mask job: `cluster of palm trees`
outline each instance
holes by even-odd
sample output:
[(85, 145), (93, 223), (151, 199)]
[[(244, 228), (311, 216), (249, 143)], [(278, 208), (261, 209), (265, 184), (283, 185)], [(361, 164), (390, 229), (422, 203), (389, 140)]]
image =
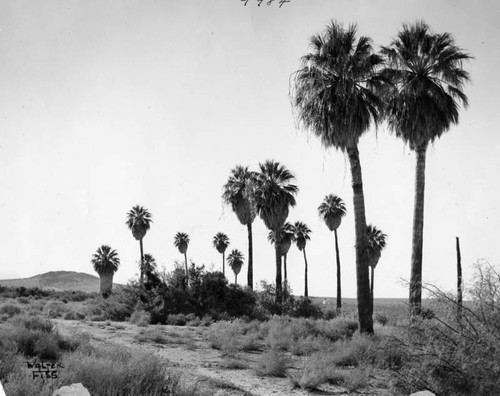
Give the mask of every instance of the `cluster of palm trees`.
[[(323, 33), (314, 35), (310, 41), (311, 51), (301, 58), (301, 66), (291, 77), (290, 98), (299, 127), (317, 136), (325, 147), (333, 147), (347, 155), (351, 171), (355, 224), (357, 297), (359, 325), (361, 333), (373, 333), (373, 299), (374, 271), (385, 243), (385, 235), (374, 227), (367, 225), (360, 155), (358, 146), (361, 136), (374, 126), (378, 126), (385, 120), (389, 130), (404, 141), (416, 155), (415, 191), (409, 300), (412, 314), (417, 316), (421, 312), (425, 169), (427, 147), (458, 122), (460, 107), (468, 105), (463, 86), (471, 79), (462, 64), (472, 58), (457, 45), (450, 33), (434, 33), (426, 23), (421, 21), (413, 24), (405, 24), (388, 46), (383, 46), (378, 53), (374, 51), (371, 38), (364, 36), (357, 38), (356, 25), (346, 27), (331, 21)], [(293, 240), (304, 254), (305, 266), (305, 294), (308, 295), (306, 246), (311, 230), (302, 222), (286, 223), (290, 208), (295, 207), (298, 188), (294, 183), (294, 175), (283, 165), (271, 159), (259, 164), (258, 172), (250, 171), (246, 166), (235, 166), (224, 186), (222, 198), (233, 210), (241, 224), (248, 228), (248, 260), (247, 283), (251, 289), (253, 282), (252, 224), (258, 214), (269, 231), (269, 239), (275, 246), (276, 280), (276, 303), (281, 306), (283, 298), (282, 257), (284, 261), (284, 274), (287, 279), (286, 256)], [(334, 231), (337, 263), (337, 304), (341, 304), (340, 260), (337, 231), (346, 212), (345, 203), (336, 195), (328, 195), (318, 210), (330, 231)], [(127, 215), (127, 225), (141, 245), (141, 283), (147, 267), (142, 241), (151, 224), (151, 214), (141, 206), (135, 206)], [(102, 245), (91, 259), (97, 272), (108, 275), (118, 268), (119, 262), (116, 252), (108, 246)], [(243, 263), (243, 254), (235, 248), (225, 261), (225, 252), (229, 244), (229, 237), (217, 233), (213, 241), (214, 247), (222, 254), (224, 274), (226, 260), (234, 271), (236, 279)], [(186, 252), (189, 244), (189, 235), (179, 232), (174, 239), (175, 245), (184, 256), (187, 277), (188, 273)]]
[(369, 273), (370, 263), (361, 166), (358, 145), (360, 137), (372, 127), (386, 120), (390, 131), (403, 140), (417, 154), (410, 287), (409, 299), (412, 314), (417, 316), (421, 312), (425, 163), (427, 147), (458, 121), (460, 107), (468, 104), (463, 88), (470, 79), (462, 64), (472, 57), (457, 46), (450, 33), (434, 33), (425, 22), (420, 21), (413, 24), (405, 24), (388, 46), (383, 46), (378, 54), (374, 51), (369, 37), (363, 36), (356, 38), (356, 25), (350, 25), (346, 28), (335, 22), (331, 22), (322, 34), (315, 35), (310, 39), (311, 51), (301, 58), (301, 68), (295, 72), (291, 81), (291, 100), (299, 125), (317, 136), (325, 147), (333, 147), (347, 154), (351, 170), (355, 221), (357, 294), (359, 324), (361, 333), (373, 333), (373, 327)]

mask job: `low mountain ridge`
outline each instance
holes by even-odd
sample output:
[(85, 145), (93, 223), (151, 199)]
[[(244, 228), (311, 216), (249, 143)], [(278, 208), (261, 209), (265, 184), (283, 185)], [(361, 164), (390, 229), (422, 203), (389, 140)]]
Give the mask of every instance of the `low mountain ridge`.
[(27, 278), (0, 280), (0, 285), (7, 287), (20, 287), (33, 288), (37, 287), (41, 289), (50, 289), (60, 291), (74, 291), (95, 292), (99, 292), (99, 286), (100, 282), (99, 277), (82, 272), (68, 271), (52, 271)]

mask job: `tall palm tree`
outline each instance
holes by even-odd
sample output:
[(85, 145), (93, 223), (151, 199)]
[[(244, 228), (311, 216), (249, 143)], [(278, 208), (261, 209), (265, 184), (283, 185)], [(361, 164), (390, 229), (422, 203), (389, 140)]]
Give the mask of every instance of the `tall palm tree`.
[(370, 299), (368, 261), (366, 253), (366, 222), (362, 176), (358, 145), (359, 139), (373, 124), (377, 124), (381, 117), (383, 102), (379, 93), (383, 89), (385, 78), (378, 73), (378, 69), (383, 63), (382, 57), (374, 53), (371, 44), (371, 39), (363, 36), (356, 39), (356, 25), (351, 25), (346, 29), (340, 24), (331, 21), (323, 34), (314, 35), (311, 39), (311, 52), (301, 58), (301, 67), (294, 75), (292, 91), (292, 105), (295, 109), (299, 124), (306, 130), (310, 131), (319, 138), (325, 147), (333, 147), (347, 154), (350, 163), (352, 182), (356, 237), (356, 261), (357, 295), (359, 326), (361, 333), (373, 333), (373, 321), (369, 307)]
[(98, 274), (100, 278), (100, 291), (104, 298), (106, 298), (112, 293), (113, 275), (117, 271), (120, 264), (120, 260), (116, 251), (107, 245), (101, 245), (92, 256), (91, 261), (94, 269)]
[(306, 224), (302, 222), (298, 221), (294, 223), (295, 233), (294, 239), (298, 249), (303, 252), (304, 259), (305, 263), (305, 274), (304, 281), (305, 279), (304, 297), (308, 297), (308, 266), (305, 247), (307, 243), (310, 239), (310, 233), (312, 232)]
[(187, 255), (187, 251), (190, 240), (189, 235), (183, 232), (177, 232), (175, 236), (174, 237), (174, 246), (178, 248), (179, 252), (184, 255), (185, 261), (185, 268), (186, 278), (190, 277), (189, 276), (188, 270)]
[[(278, 230), (280, 243), (277, 247), (279, 249), (280, 257), (283, 257), (284, 281), (285, 289), (288, 281), (287, 276), (287, 255), (291, 246), (291, 244), (294, 240), (295, 234), (295, 228), (291, 223), (287, 222)], [(270, 231), (268, 237), (268, 241), (272, 244), (276, 244), (276, 235), (274, 231)]]
[[(131, 231), (135, 239), (139, 241), (140, 247), (140, 266), (142, 269), (143, 258), (144, 260), (143, 247), (143, 239), (149, 229), (152, 222), (152, 217), (148, 210), (141, 206), (136, 205), (127, 213), (127, 217), (126, 224)], [(143, 273), (141, 269), (140, 274), (140, 282), (143, 283)]]
[(256, 209), (254, 196), (256, 173), (248, 170), (248, 167), (238, 166), (232, 169), (227, 182), (224, 186), (224, 191), (222, 197), (225, 203), (231, 206), (233, 211), (242, 225), (246, 225), (248, 234), (248, 260), (247, 285), (253, 290), (253, 249), (252, 224), (256, 216)]
[(259, 164), (260, 172), (257, 179), (255, 194), (255, 199), (257, 211), (262, 220), (270, 231), (274, 231), (276, 236), (275, 251), (276, 273), (276, 303), (278, 306), (278, 313), (281, 313), (282, 303), (283, 299), (282, 286), (281, 257), (279, 246), (281, 242), (281, 238), (278, 231), (285, 223), (289, 213), (289, 209), (296, 204), (295, 196), (298, 192), (298, 187), (292, 183), (295, 179), (294, 175), (283, 165), (273, 160), (269, 160)]
[(329, 230), (334, 232), (337, 269), (337, 297), (336, 302), (337, 310), (340, 310), (342, 306), (341, 297), (341, 268), (339, 251), (337, 230), (341, 223), (342, 219), (346, 214), (345, 204), (341, 198), (333, 194), (328, 194), (318, 208), (319, 214), (329, 229)]
[(425, 22), (417, 22), (410, 25), (405, 24), (388, 47), (383, 47), (381, 52), (387, 59), (386, 76), (392, 81), (394, 89), (388, 91), (386, 114), (390, 130), (407, 144), (416, 154), (415, 198), (414, 203), (411, 269), (409, 300), (412, 313), (417, 314), (421, 313), (424, 207), (425, 171), (427, 147), (437, 139), (453, 125), (458, 123), (460, 107), (469, 105), (463, 90), (464, 86), (470, 79), (469, 73), (463, 69), (464, 62), (472, 58), (457, 46), (452, 35), (448, 33), (434, 34)]
[(382, 250), (385, 248), (387, 235), (372, 225), (367, 225), (367, 247), (369, 259), (370, 259), (369, 264), (371, 271), (371, 283), (370, 287), (371, 299), (371, 309), (373, 313), (374, 289), (374, 271), (380, 259)]
[(235, 275), (235, 284), (237, 284), (237, 277), (241, 269), (244, 262), (244, 257), (242, 253), (238, 250), (234, 248), (228, 256), (227, 260), (228, 264), (232, 269)]
[(213, 241), (213, 245), (222, 256), (222, 265), (223, 273), (225, 276), (225, 252), (227, 248), (229, 245), (229, 237), (225, 234), (221, 232), (219, 232), (214, 236)]

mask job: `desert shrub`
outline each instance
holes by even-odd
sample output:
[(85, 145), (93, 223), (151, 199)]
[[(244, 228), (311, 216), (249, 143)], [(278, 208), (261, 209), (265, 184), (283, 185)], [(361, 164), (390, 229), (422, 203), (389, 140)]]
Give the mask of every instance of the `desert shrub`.
[(170, 381), (166, 374), (166, 367), (157, 356), (149, 353), (131, 352), (124, 347), (108, 346), (96, 348), (87, 345), (73, 353), (63, 356), (62, 363), (65, 369), (61, 371), (60, 382), (66, 384), (76, 383), (80, 382), (88, 389), (91, 394), (96, 396), (113, 395), (129, 396), (142, 394), (147, 395), (154, 395), (169, 394)]
[(8, 339), (0, 338), (0, 381), (4, 381), (7, 376), (14, 370), (15, 366), (15, 362), (17, 355), (17, 347), (16, 343), (12, 340)]
[(22, 317), (13, 322), (19, 324), (20, 326), (25, 328), (29, 330), (44, 332), (49, 333), (53, 332), (54, 328), (53, 323), (49, 320), (45, 318), (38, 316), (32, 316), (28, 317)]
[(22, 312), (21, 308), (16, 305), (5, 303), (0, 306), (0, 314), (3, 314), (9, 317), (12, 317), (21, 313)]
[(140, 342), (151, 342), (156, 343), (163, 344), (167, 343), (167, 340), (163, 332), (158, 328), (148, 328), (138, 333), (135, 337), (136, 340)]
[(343, 387), (344, 387), (350, 392), (354, 392), (360, 389), (368, 387), (369, 383), (368, 382), (368, 378), (366, 372), (362, 369), (356, 369), (350, 370), (342, 373), (343, 378), (341, 383)]
[(46, 314), (49, 318), (57, 318), (61, 317), (62, 318), (69, 310), (67, 306), (63, 303), (59, 301), (52, 301), (45, 305), (44, 310)]
[(440, 307), (432, 310), (437, 314), (432, 319), (414, 320), (405, 337), (401, 341), (401, 348), (410, 358), (399, 368), (395, 388), (402, 392), (412, 392), (426, 388), (439, 395), (488, 395), (497, 394), (500, 387), (500, 324), (500, 274), (486, 262), (478, 262), (476, 268), (474, 283), (468, 293), (471, 302), (460, 308), (453, 298), (433, 287), (427, 287), (428, 292), (440, 303)]
[(185, 315), (183, 314), (171, 314), (169, 315), (168, 315), (166, 323), (169, 325), (184, 326), (186, 325), (187, 319)]
[(26, 297), (19, 297), (17, 300), (18, 303), (23, 304), (28, 304), (30, 303), (30, 299)]
[(292, 308), (291, 316), (296, 317), (313, 318), (317, 319), (322, 317), (323, 313), (321, 309), (315, 305), (309, 298), (305, 297), (300, 297), (298, 300), (294, 301)]
[(229, 355), (237, 353), (239, 351), (245, 351), (258, 349), (259, 331), (259, 325), (252, 322), (250, 323), (246, 323), (240, 320), (235, 320), (234, 322), (220, 321), (211, 325), (206, 334), (206, 337), (209, 343), (212, 348), (221, 350), (224, 354)]
[(102, 318), (101, 320), (123, 321), (128, 319), (134, 310), (134, 308), (137, 304), (138, 299), (133, 288), (131, 287), (123, 287), (113, 293), (106, 299), (101, 296), (96, 297), (88, 302), (88, 317), (97, 316)]
[(382, 325), (383, 326), (387, 325), (388, 321), (388, 319), (386, 315), (381, 313), (376, 313), (374, 316), (374, 321)]
[(328, 350), (332, 348), (332, 342), (324, 337), (320, 336), (309, 335), (309, 336), (299, 338), (295, 342), (291, 343), (288, 349), (293, 355), (302, 356), (306, 355), (310, 355), (314, 352), (324, 350)]
[(134, 311), (130, 317), (130, 322), (138, 326), (146, 326), (150, 323), (151, 319), (151, 315), (147, 312), (140, 310), (136, 311)]
[(290, 377), (290, 379), (294, 387), (299, 387), (308, 390), (314, 390), (326, 382), (337, 385), (342, 383), (343, 379), (342, 375), (332, 362), (332, 357), (331, 353), (319, 352), (310, 356), (305, 362), (304, 366), (301, 370)]
[(255, 369), (257, 374), (261, 376), (285, 377), (290, 359), (282, 352), (272, 349), (263, 353), (258, 361)]

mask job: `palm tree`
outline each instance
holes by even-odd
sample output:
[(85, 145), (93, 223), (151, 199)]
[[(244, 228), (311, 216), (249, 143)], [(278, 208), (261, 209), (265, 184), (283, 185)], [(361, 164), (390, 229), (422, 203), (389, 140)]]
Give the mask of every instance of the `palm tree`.
[(337, 310), (341, 310), (342, 305), (341, 298), (341, 269), (338, 242), (337, 230), (341, 223), (342, 219), (346, 214), (345, 204), (341, 198), (333, 194), (328, 194), (318, 208), (319, 214), (329, 229), (329, 230), (334, 232), (335, 238), (336, 261), (337, 265)]
[(273, 160), (268, 160), (259, 164), (260, 172), (257, 179), (255, 194), (255, 199), (257, 211), (259, 215), (269, 230), (275, 232), (276, 237), (275, 250), (276, 272), (276, 303), (278, 306), (278, 313), (281, 313), (282, 303), (282, 285), (281, 256), (279, 247), (281, 242), (281, 237), (278, 231), (285, 223), (289, 213), (289, 208), (295, 206), (296, 203), (295, 196), (298, 192), (298, 187), (292, 183), (296, 177), (283, 165)]
[(116, 251), (107, 245), (103, 245), (92, 255), (91, 262), (96, 272), (97, 272), (100, 278), (100, 291), (104, 298), (107, 298), (112, 291), (113, 277), (114, 273), (117, 271), (120, 264), (120, 260)]
[(385, 248), (387, 235), (372, 225), (367, 225), (367, 247), (369, 259), (370, 259), (369, 264), (371, 271), (371, 284), (370, 288), (371, 298), (371, 309), (373, 313), (374, 289), (374, 271), (380, 259), (382, 250)]
[[(143, 239), (149, 229), (152, 222), (152, 217), (148, 210), (141, 206), (136, 205), (127, 213), (127, 217), (126, 224), (131, 231), (135, 239), (139, 241), (140, 247), (140, 268), (142, 268), (142, 263), (144, 258), (143, 249)], [(141, 269), (140, 274), (140, 282), (143, 283), (143, 273)]]
[(226, 250), (229, 245), (229, 237), (225, 234), (221, 232), (219, 232), (214, 236), (213, 241), (213, 245), (222, 256), (222, 265), (223, 273), (225, 276), (225, 252)]
[(190, 277), (189, 276), (188, 270), (187, 255), (187, 251), (190, 240), (189, 235), (183, 232), (177, 232), (175, 236), (174, 237), (174, 246), (178, 248), (179, 252), (184, 255), (185, 261), (185, 268), (186, 278)]
[(304, 259), (305, 263), (305, 280), (304, 297), (308, 297), (308, 267), (305, 248), (307, 243), (310, 239), (310, 233), (312, 232), (306, 224), (302, 222), (298, 221), (294, 223), (295, 234), (294, 239), (298, 249), (303, 252)]
[(246, 225), (248, 234), (248, 260), (247, 285), (253, 290), (253, 251), (252, 228), (252, 224), (256, 216), (256, 210), (254, 196), (256, 173), (248, 170), (249, 167), (237, 166), (232, 169), (227, 182), (224, 186), (224, 191), (222, 197), (225, 203), (231, 206), (233, 211), (242, 225)]
[(237, 277), (239, 273), (244, 262), (244, 257), (242, 253), (238, 250), (234, 248), (228, 256), (227, 260), (228, 264), (232, 269), (235, 275), (235, 284), (237, 284)]
[(388, 47), (382, 47), (382, 53), (387, 59), (388, 66), (385, 71), (386, 76), (392, 81), (394, 89), (388, 91), (386, 114), (390, 130), (407, 144), (416, 154), (415, 198), (414, 205), (410, 286), (409, 299), (412, 314), (421, 313), (424, 203), (426, 152), (428, 146), (450, 129), (451, 125), (458, 123), (460, 106), (468, 106), (467, 96), (463, 92), (464, 85), (470, 80), (469, 73), (462, 68), (464, 62), (472, 58), (456, 45), (453, 37), (450, 33), (434, 34), (425, 22), (418, 22), (411, 25), (405, 25)]
[[(280, 242), (278, 248), (280, 253), (280, 257), (283, 257), (284, 281), (285, 289), (285, 294), (286, 296), (287, 278), (287, 255), (291, 246), (291, 244), (294, 240), (295, 234), (295, 229), (293, 225), (288, 222), (278, 230)], [(268, 241), (272, 244), (276, 244), (276, 235), (274, 231), (270, 231), (268, 235)]]
[(372, 125), (379, 122), (383, 107), (383, 102), (379, 93), (384, 86), (385, 78), (376, 71), (383, 63), (383, 58), (373, 52), (370, 38), (363, 36), (356, 40), (356, 25), (350, 25), (347, 29), (335, 22), (330, 22), (323, 34), (314, 35), (311, 39), (311, 52), (301, 59), (302, 66), (294, 75), (294, 86), (291, 93), (293, 106), (300, 125), (317, 136), (325, 147), (333, 147), (347, 153), (350, 163), (352, 182), (356, 237), (356, 266), (359, 327), (361, 333), (373, 333), (373, 320), (369, 308), (370, 301), (368, 259), (366, 253), (366, 222), (362, 176), (358, 145), (359, 139)]
[(151, 287), (151, 280), (155, 271), (156, 271), (156, 260), (151, 254), (147, 253), (144, 256), (144, 260), (142, 260), (141, 273), (145, 275), (146, 279), (146, 289), (150, 289)]

